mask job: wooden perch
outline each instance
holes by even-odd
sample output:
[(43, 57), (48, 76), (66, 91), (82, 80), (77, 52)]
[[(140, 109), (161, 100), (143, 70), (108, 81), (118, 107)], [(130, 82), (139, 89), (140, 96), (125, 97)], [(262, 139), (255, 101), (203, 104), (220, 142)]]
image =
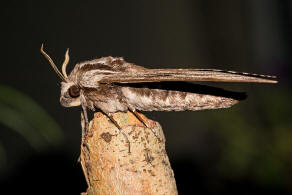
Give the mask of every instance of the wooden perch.
[(155, 131), (160, 140), (155, 136), (151, 129), (145, 127), (131, 112), (125, 113), (120, 112), (113, 115), (114, 118), (126, 134), (130, 142), (130, 147), (131, 153), (128, 153), (128, 144), (124, 136), (108, 118), (101, 113), (94, 113), (94, 119), (90, 122), (89, 129), (89, 136), (86, 137), (81, 145), (81, 164), (88, 184), (87, 195), (174, 195), (178, 194), (174, 177), (165, 149), (165, 138), (161, 127), (158, 122), (147, 119), (144, 115), (139, 114), (147, 123), (150, 128)]

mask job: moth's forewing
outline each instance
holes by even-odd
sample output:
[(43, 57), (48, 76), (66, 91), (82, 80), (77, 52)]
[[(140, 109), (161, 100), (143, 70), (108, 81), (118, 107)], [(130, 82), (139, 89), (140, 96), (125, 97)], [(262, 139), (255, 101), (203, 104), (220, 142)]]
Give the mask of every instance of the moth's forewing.
[(102, 83), (116, 83), (114, 82), (123, 83), (128, 83), (151, 82), (155, 82), (176, 81), (199, 81), (222, 82), (245, 82), (268, 83), (275, 83), (278, 81), (272, 80), (276, 77), (266, 75), (262, 75), (254, 74), (239, 72), (218, 70), (206, 69), (148, 69), (141, 72), (134, 73), (128, 72), (121, 72), (117, 75), (109, 74), (105, 75), (100, 81)]

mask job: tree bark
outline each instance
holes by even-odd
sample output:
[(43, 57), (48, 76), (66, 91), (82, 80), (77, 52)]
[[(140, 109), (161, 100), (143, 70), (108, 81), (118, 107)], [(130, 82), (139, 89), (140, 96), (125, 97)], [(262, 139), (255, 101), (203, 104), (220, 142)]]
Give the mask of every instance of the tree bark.
[[(147, 128), (130, 112), (124, 113), (120, 112), (112, 115), (128, 137), (130, 144), (130, 154), (128, 151), (129, 144), (124, 136), (110, 120), (106, 116), (101, 113), (95, 113), (93, 119), (89, 125), (89, 132), (81, 145), (81, 154), (80, 158), (82, 167), (88, 186), (87, 192), (83, 194), (92, 195), (178, 195), (173, 172), (170, 165), (168, 157), (165, 150), (165, 139), (160, 123), (147, 119), (144, 115), (140, 114), (149, 127)], [(156, 136), (151, 130), (156, 131)]]

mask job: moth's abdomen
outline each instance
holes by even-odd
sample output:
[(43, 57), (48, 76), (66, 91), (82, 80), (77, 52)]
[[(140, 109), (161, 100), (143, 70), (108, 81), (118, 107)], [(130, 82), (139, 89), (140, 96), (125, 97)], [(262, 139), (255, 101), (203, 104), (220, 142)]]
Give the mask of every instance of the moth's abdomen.
[(194, 110), (192, 111), (199, 110), (210, 109), (227, 108), (239, 102), (238, 100), (230, 97), (214, 96), (216, 95), (194, 93), (181, 91), (167, 90), (159, 89), (139, 88), (127, 87), (123, 87), (122, 92), (129, 106), (138, 110), (143, 111), (175, 111)]

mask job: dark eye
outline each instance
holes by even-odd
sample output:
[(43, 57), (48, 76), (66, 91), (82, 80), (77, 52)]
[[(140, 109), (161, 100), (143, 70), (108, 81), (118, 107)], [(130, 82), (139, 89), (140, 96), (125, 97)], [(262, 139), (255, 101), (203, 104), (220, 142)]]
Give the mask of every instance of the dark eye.
[(69, 88), (69, 93), (70, 97), (74, 98), (79, 97), (80, 93), (80, 88), (76, 86), (73, 86)]

